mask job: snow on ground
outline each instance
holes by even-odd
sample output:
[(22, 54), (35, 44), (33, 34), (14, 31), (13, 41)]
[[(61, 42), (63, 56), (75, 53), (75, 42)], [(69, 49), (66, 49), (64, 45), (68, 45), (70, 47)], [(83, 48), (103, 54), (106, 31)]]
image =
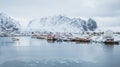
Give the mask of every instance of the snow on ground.
[[(100, 36), (94, 36), (90, 39), (93, 41), (96, 42), (101, 42), (105, 41), (104, 36), (104, 35)], [(117, 34), (113, 34), (114, 41), (119, 41), (120, 43), (120, 35)]]

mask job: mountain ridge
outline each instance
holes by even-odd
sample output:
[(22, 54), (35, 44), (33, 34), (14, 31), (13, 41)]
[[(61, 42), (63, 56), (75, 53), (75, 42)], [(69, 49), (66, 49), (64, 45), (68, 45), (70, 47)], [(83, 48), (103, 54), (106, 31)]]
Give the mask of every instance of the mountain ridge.
[(28, 30), (32, 31), (35, 30), (43, 31), (54, 32), (74, 32), (77, 31), (75, 32), (79, 31), (77, 32), (84, 31), (95, 31), (93, 30), (97, 29), (97, 25), (96, 21), (91, 18), (87, 20), (87, 21), (80, 18), (70, 18), (66, 16), (61, 15), (57, 15), (57, 16), (46, 17), (38, 19), (32, 20), (29, 22), (28, 26)]
[(0, 13), (0, 32), (7, 33), (13, 33), (19, 30), (20, 30), (20, 26), (19, 22), (14, 19), (6, 14), (4, 13)]

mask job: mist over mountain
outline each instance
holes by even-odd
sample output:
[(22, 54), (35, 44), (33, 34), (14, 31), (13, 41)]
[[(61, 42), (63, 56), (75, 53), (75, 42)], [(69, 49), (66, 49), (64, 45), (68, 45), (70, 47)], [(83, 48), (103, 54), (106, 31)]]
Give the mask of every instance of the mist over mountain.
[(20, 26), (19, 22), (14, 19), (6, 14), (4, 13), (0, 13), (0, 32), (3, 33), (1, 32), (6, 33), (13, 33), (18, 31), (19, 29), (20, 31)]
[(70, 18), (62, 15), (58, 15), (56, 16), (46, 17), (38, 19), (31, 20), (28, 25), (28, 30), (31, 31), (41, 31), (56, 32), (74, 32), (89, 31), (93, 31), (98, 28), (96, 21), (91, 18), (87, 20), (87, 21), (80, 18)]

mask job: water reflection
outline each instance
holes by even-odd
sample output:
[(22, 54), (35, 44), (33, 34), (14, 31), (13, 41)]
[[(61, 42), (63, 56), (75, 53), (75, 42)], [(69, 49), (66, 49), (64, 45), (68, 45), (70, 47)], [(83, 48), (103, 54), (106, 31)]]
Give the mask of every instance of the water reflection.
[(120, 66), (120, 64), (118, 64), (119, 61), (117, 60), (120, 60), (119, 56), (120, 56), (119, 52), (120, 50), (120, 46), (118, 45), (109, 45), (92, 43), (86, 44), (88, 43), (77, 43), (76, 45), (76, 42), (48, 42), (45, 40), (35, 39), (28, 37), (18, 37), (20, 40), (13, 43), (1, 43), (0, 46), (0, 67), (111, 67)]

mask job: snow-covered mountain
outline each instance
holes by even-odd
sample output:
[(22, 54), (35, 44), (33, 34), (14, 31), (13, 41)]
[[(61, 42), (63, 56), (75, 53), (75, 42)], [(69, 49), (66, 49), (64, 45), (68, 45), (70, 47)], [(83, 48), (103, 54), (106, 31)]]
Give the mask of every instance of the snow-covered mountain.
[(28, 30), (31, 31), (40, 31), (55, 32), (74, 32), (89, 31), (95, 31), (93, 30), (97, 29), (97, 25), (96, 21), (90, 18), (90, 19), (87, 20), (89, 21), (82, 20), (84, 19), (76, 18), (71, 18), (64, 16), (60, 15), (56, 15), (58, 16), (46, 17), (38, 19), (31, 20), (28, 25)]
[(20, 28), (20, 26), (19, 22), (15, 20), (11, 17), (4, 13), (0, 13), (0, 32), (7, 33), (13, 33), (19, 30)]

